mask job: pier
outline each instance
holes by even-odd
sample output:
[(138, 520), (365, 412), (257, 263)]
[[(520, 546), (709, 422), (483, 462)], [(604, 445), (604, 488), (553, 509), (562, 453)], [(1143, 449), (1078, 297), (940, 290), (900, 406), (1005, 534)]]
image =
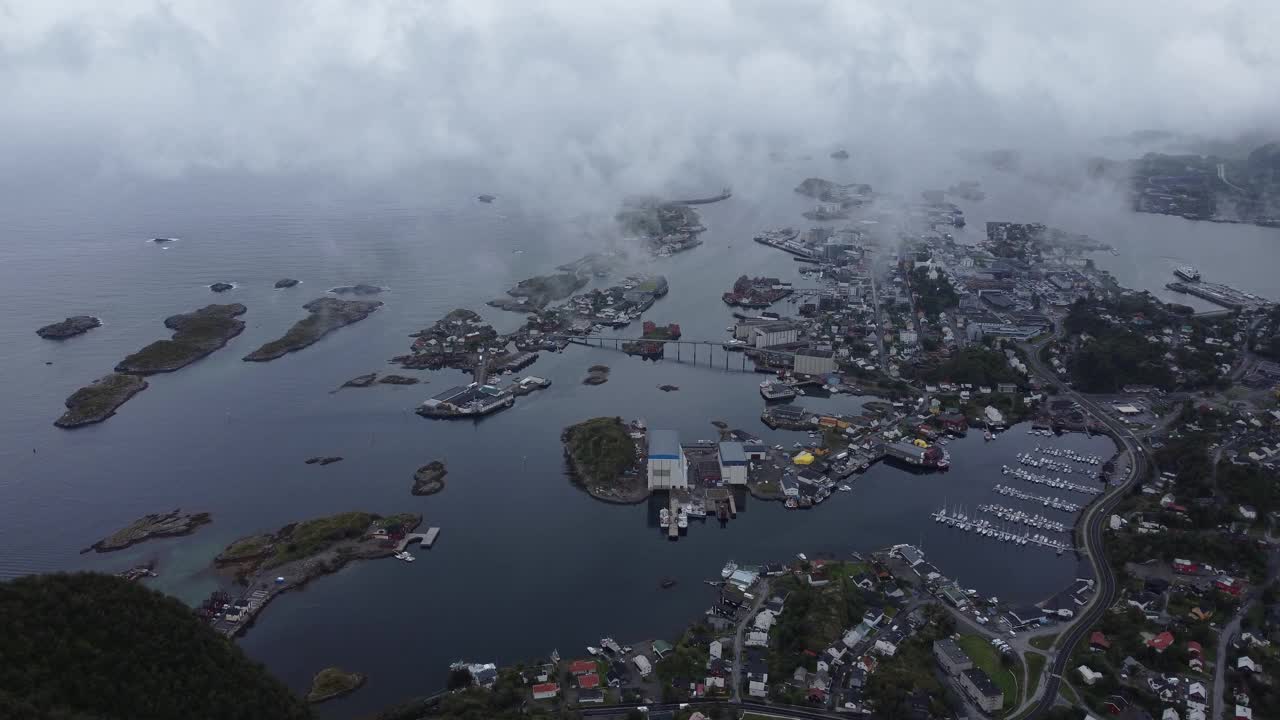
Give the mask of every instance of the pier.
[(409, 544), (416, 542), (420, 542), (422, 547), (430, 549), (436, 540), (440, 532), (440, 527), (431, 527), (424, 533), (410, 533), (405, 536), (396, 547), (397, 552), (401, 552), (405, 550)]
[(1040, 503), (1042, 506), (1070, 513), (1078, 512), (1082, 507), (1078, 504), (1069, 502), (1053, 496), (1041, 496), (1019, 490), (1013, 487), (997, 484), (993, 489), (998, 494), (1022, 500)]
[(1223, 284), (1202, 282), (1171, 282), (1166, 284), (1166, 288), (1178, 292), (1191, 295), (1231, 310), (1250, 309), (1255, 309), (1263, 307), (1268, 304), (1264, 298), (1260, 298)]
[(1055, 550), (1059, 555), (1074, 548), (1068, 543), (1050, 538), (1042, 534), (1033, 534), (1028, 531), (1019, 533), (1001, 529), (987, 520), (972, 519), (962, 512), (942, 509), (931, 514), (935, 522), (991, 539), (1023, 546), (1034, 545)]
[(1029, 482), (1059, 489), (1069, 490), (1086, 494), (1095, 495), (1102, 493), (1102, 489), (1076, 483), (1031, 472), (1021, 468), (1011, 468), (1005, 464), (1002, 468), (1002, 474), (1012, 476)]

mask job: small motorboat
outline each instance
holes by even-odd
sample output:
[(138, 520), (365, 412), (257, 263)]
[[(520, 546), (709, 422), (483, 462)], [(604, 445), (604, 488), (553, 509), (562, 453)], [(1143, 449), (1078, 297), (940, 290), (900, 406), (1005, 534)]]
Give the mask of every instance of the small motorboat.
[(674, 578), (668, 577), (661, 580), (660, 587), (663, 589), (668, 589), (675, 586), (677, 584), (677, 580)]

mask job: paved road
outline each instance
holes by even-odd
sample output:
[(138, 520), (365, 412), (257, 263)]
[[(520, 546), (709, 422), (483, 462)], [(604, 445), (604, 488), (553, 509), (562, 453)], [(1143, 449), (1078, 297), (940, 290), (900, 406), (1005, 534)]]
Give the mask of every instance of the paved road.
[(745, 628), (757, 614), (769, 595), (769, 582), (767, 578), (761, 578), (755, 599), (750, 610), (738, 624), (735, 630), (734, 649), (734, 660), (731, 678), (733, 689), (731, 697), (734, 703), (741, 702), (741, 686), (743, 638)]
[(1086, 509), (1081, 526), (1085, 550), (1094, 569), (1097, 582), (1093, 599), (1062, 634), (1045, 672), (1046, 676), (1040, 686), (1044, 691), (1023, 720), (1039, 717), (1048, 712), (1055, 703), (1063, 672), (1073, 650), (1107, 609), (1115, 602), (1117, 591), (1116, 578), (1107, 561), (1102, 545), (1102, 530), (1105, 519), (1134, 483), (1146, 478), (1153, 470), (1145, 450), (1130, 429), (1107, 414), (1097, 404), (1061, 383), (1039, 359), (1041, 345), (1021, 345), (1027, 354), (1029, 367), (1044, 380), (1058, 388), (1060, 395), (1072, 399), (1111, 430), (1130, 458), (1129, 471), (1123, 481), (1113, 486)]
[[(733, 708), (770, 715), (801, 720), (830, 720), (834, 718), (843, 718), (847, 720), (848, 715), (841, 715), (833, 712), (782, 705), (772, 705), (750, 702), (733, 704)], [(721, 702), (714, 700), (694, 701), (686, 703), (665, 703), (642, 705), (617, 705), (577, 709), (583, 717), (598, 717), (623, 716), (630, 710), (646, 707), (650, 711), (668, 710), (675, 711), (689, 707), (714, 705)]]

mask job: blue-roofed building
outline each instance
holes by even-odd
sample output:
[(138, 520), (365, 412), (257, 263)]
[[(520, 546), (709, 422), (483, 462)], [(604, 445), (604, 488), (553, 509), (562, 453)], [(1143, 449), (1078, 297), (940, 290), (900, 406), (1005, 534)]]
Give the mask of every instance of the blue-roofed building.
[(742, 442), (719, 442), (719, 461), (722, 479), (724, 483), (734, 485), (743, 485), (747, 484), (748, 459)]
[(673, 430), (651, 430), (648, 434), (648, 486), (650, 490), (659, 489), (688, 488), (688, 464), (679, 440), (678, 434)]

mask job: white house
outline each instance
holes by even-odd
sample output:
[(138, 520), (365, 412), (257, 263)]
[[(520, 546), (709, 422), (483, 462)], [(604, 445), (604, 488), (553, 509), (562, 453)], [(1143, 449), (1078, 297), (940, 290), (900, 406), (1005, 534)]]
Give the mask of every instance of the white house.
[(757, 681), (750, 681), (748, 688), (750, 696), (763, 698), (768, 696), (767, 686), (763, 682)]
[(1083, 681), (1088, 685), (1093, 685), (1096, 681), (1102, 677), (1102, 674), (1094, 671), (1086, 665), (1080, 665), (1077, 669)]
[(775, 614), (771, 611), (766, 609), (761, 611), (756, 617), (754, 625), (756, 629), (767, 633), (771, 628), (775, 621)]

